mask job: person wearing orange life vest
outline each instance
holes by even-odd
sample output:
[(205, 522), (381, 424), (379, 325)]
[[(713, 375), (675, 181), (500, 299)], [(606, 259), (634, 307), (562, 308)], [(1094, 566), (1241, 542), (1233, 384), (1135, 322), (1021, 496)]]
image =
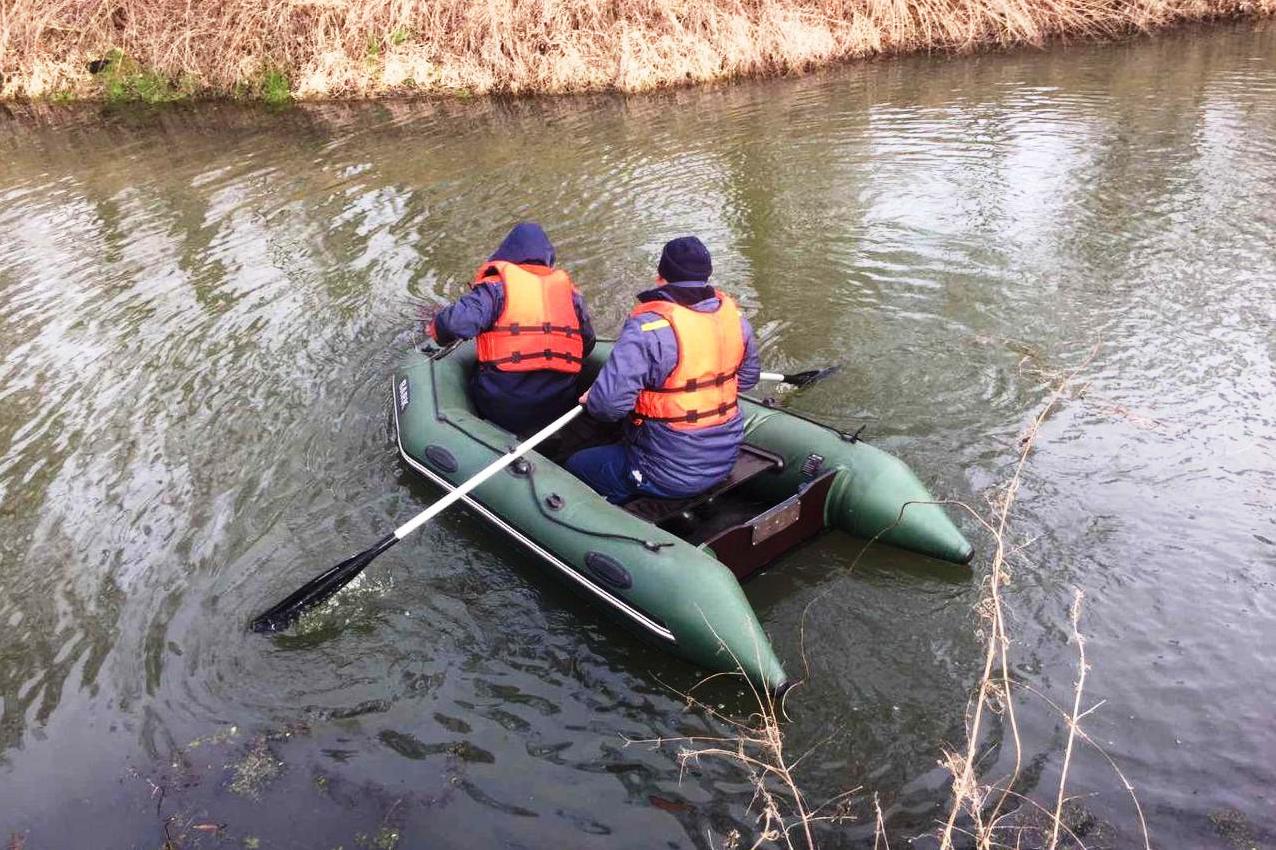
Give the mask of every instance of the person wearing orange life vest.
[(568, 459), (567, 468), (612, 502), (620, 503), (641, 495), (682, 499), (702, 492), (724, 479), (733, 467), (743, 438), (743, 420), (737, 405), (737, 394), (756, 385), (761, 371), (754, 332), (732, 298), (707, 283), (713, 267), (707, 247), (693, 235), (672, 240), (665, 245), (658, 266), (657, 288), (642, 292), (597, 380), (582, 399), (591, 418), (609, 421), (625, 420), (622, 442), (578, 451)]
[(521, 222), (512, 229), (489, 259), (478, 268), (470, 292), (437, 313), (427, 327), (428, 334), (440, 344), (476, 337), (479, 365), (470, 381), (471, 397), (482, 417), (517, 435), (541, 428), (576, 403), (581, 362), (594, 348), (595, 336), (585, 304), (566, 272), (555, 267), (555, 250), (541, 226), (534, 222)]

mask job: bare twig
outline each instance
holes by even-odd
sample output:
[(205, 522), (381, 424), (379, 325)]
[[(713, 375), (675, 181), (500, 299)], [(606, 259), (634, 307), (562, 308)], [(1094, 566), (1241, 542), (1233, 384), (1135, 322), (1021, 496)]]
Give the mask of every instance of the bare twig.
[(890, 847), (885, 828), (884, 820), (878, 796), (875, 792), (873, 799), (875, 818), (874, 843), (874, 850), (890, 850)]
[(1087, 668), (1085, 652), (1085, 641), (1079, 630), (1079, 620), (1083, 597), (1082, 590), (1076, 589), (1071, 614), (1071, 623), (1078, 650), (1078, 676), (1074, 692), (1074, 700), (1072, 712), (1068, 719), (1068, 733), (1063, 764), (1059, 781), (1058, 794), (1053, 817), (1053, 826), (1048, 848), (1052, 850), (1056, 849), (1065, 795), (1066, 781), (1079, 722), (1082, 716), (1080, 708)]
[[(992, 626), (992, 634), (987, 643), (983, 671), (977, 687), (972, 717), (967, 732), (967, 746), (965, 757), (951, 756), (950, 763), (954, 768), (953, 801), (941, 834), (941, 850), (951, 850), (953, 833), (957, 817), (965, 809), (980, 826), (983, 798), (977, 788), (974, 774), (976, 749), (982, 733), (982, 725), (992, 687), (994, 669), (998, 669), (998, 692), (1010, 723), (1015, 750), (1015, 764), (1005, 789), (1012, 788), (1021, 766), (1022, 748), (1015, 719), (1008, 659), (1008, 639), (1000, 592), (1008, 576), (1006, 542), (1010, 512), (1021, 483), (1023, 473), (1041, 427), (1067, 392), (1078, 374), (1090, 363), (1098, 350), (1097, 344), (1082, 363), (1059, 381), (1020, 442), (1019, 456), (1010, 480), (994, 503), (995, 518), (992, 523), (995, 547), (986, 584), (984, 608)], [(995, 821), (1006, 796), (1004, 792), (991, 812), (990, 820)]]

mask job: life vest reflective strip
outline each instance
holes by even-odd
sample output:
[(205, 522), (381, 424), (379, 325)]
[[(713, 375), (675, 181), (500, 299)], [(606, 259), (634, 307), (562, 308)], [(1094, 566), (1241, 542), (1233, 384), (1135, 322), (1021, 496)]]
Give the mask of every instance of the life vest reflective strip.
[(678, 430), (693, 430), (715, 426), (731, 420), (738, 406), (738, 372), (745, 354), (745, 345), (738, 306), (728, 295), (715, 290), (721, 306), (710, 314), (668, 301), (644, 302), (635, 307), (630, 316), (656, 313), (663, 319), (643, 323), (642, 330), (654, 330), (668, 324), (673, 330), (678, 346), (678, 362), (662, 387), (642, 389), (635, 405), (633, 420), (637, 425), (644, 421), (663, 422)]
[(583, 338), (573, 299), (574, 287), (568, 274), (563, 270), (533, 265), (523, 266), (503, 261), (489, 261), (478, 269), (473, 284), (502, 283), (504, 306), (494, 325), (477, 336), (477, 353), (479, 361), (506, 372), (518, 372), (548, 370), (575, 374), (580, 372), (583, 361)]

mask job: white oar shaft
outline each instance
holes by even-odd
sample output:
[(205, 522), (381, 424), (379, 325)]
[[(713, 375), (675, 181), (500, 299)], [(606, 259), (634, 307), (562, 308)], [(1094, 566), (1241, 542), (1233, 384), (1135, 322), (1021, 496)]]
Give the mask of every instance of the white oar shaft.
[(785, 375), (779, 373), (767, 372), (760, 372), (760, 380), (783, 382), (785, 379)]
[(422, 512), (396, 529), (393, 536), (401, 540), (456, 502), (464, 498), (467, 494), (554, 434), (584, 410), (583, 406), (578, 405), (493, 462), (471, 478)]

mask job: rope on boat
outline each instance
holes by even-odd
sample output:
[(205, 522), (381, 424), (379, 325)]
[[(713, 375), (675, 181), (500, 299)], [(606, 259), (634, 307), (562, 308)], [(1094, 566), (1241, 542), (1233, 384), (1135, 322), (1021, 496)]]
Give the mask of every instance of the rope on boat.
[(582, 528), (553, 515), (547, 508), (537, 489), (534, 477), (534, 470), (529, 467), (526, 472), (527, 478), (535, 504), (543, 517), (550, 522), (573, 531), (594, 537), (627, 541), (640, 544), (649, 551), (658, 552), (662, 548), (674, 546), (673, 542), (659, 542), (637, 538), (632, 536), (611, 532), (603, 532)]

